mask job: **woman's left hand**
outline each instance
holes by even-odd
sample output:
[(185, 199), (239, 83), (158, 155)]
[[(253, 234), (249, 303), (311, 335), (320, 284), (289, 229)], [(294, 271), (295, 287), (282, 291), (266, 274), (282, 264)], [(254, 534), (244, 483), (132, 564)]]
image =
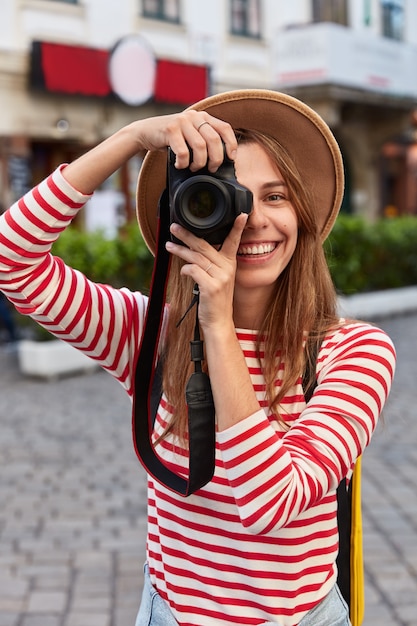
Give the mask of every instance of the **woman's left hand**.
[(182, 275), (191, 277), (199, 286), (200, 295), (199, 306), (199, 320), (203, 330), (215, 329), (216, 325), (224, 325), (225, 321), (233, 322), (233, 297), (237, 262), (236, 257), (241, 238), (248, 216), (242, 213), (236, 219), (230, 232), (219, 250), (214, 247), (202, 238), (197, 237), (176, 223), (171, 225), (171, 233), (186, 245), (183, 246), (170, 241), (166, 243), (166, 247), (169, 252), (184, 260), (185, 264), (180, 271)]

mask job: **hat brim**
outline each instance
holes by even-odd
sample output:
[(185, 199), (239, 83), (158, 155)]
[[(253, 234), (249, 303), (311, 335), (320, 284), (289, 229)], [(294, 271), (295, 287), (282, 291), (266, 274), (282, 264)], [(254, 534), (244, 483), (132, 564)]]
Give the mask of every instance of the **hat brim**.
[[(314, 110), (294, 97), (279, 92), (267, 90), (239, 90), (217, 94), (200, 101), (188, 108), (200, 111), (206, 111), (211, 115), (228, 122), (234, 128), (241, 128), (259, 131), (274, 137), (291, 155), (312, 197), (317, 218), (317, 222), (322, 241), (326, 238), (330, 231), (338, 214), (343, 197), (344, 187), (344, 172), (342, 158), (339, 147), (330, 129), (324, 121)], [(145, 157), (138, 177), (137, 196), (137, 217), (142, 235), (150, 251), (155, 255), (157, 224), (157, 209), (160, 196), (166, 185), (166, 168), (167, 158), (165, 152), (151, 151)]]

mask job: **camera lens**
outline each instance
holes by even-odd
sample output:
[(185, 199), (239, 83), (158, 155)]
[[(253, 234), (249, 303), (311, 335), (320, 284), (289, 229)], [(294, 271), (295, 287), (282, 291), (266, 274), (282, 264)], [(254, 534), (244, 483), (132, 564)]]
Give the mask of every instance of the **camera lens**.
[(182, 185), (180, 191), (176, 196), (176, 209), (186, 224), (194, 230), (205, 230), (214, 228), (223, 222), (229, 211), (230, 203), (230, 197), (226, 192), (223, 185), (213, 178), (205, 176), (196, 176)]
[(191, 193), (187, 199), (188, 201), (186, 209), (186, 213), (197, 221), (211, 218), (216, 208), (216, 199), (215, 194), (213, 194), (211, 190), (202, 188), (204, 189), (197, 189)]

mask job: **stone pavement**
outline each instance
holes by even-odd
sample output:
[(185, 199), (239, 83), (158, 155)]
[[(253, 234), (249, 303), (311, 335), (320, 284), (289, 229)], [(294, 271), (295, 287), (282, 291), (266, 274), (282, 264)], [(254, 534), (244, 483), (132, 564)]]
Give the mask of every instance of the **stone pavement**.
[(366, 618), (363, 626), (417, 626), (417, 424), (417, 313), (381, 321), (377, 323), (386, 330), (393, 340), (397, 350), (397, 371), (392, 391), (384, 412), (384, 421), (380, 425), (363, 457), (363, 488), (362, 497), (364, 520), (364, 540), (366, 587)]
[(0, 356), (0, 626), (133, 626), (140, 599), (146, 526), (146, 500), (145, 475), (136, 458), (131, 442), (130, 403), (122, 388), (107, 374), (100, 372), (85, 376), (76, 376), (52, 382), (23, 379), (18, 370), (15, 355), (2, 349)]
[[(0, 348), (0, 626), (133, 626), (141, 592), (146, 528), (146, 502), (145, 475), (135, 456), (131, 441), (129, 400), (122, 389), (108, 374), (101, 372), (46, 382), (24, 378), (19, 373), (15, 353)], [(363, 461), (363, 498), (366, 587), (366, 614), (364, 626), (417, 626), (417, 420), (414, 415), (417, 404), (417, 314), (409, 314), (379, 321), (396, 342), (399, 359), (396, 380), (385, 414), (385, 425), (377, 431)]]

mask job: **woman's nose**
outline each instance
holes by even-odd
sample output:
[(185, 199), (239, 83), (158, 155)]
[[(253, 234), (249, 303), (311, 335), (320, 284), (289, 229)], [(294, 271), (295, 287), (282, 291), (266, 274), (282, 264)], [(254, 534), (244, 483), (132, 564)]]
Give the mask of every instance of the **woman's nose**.
[(247, 222), (246, 227), (253, 228), (259, 228), (265, 226), (267, 222), (267, 219), (262, 209), (256, 201), (254, 201), (252, 206), (252, 210), (250, 214)]

